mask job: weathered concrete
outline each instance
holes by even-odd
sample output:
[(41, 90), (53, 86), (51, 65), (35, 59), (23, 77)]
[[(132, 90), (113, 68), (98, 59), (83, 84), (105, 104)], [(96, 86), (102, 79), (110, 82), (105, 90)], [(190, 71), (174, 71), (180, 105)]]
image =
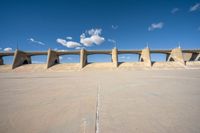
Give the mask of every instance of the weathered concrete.
[(173, 48), (169, 56), (167, 61), (172, 61), (179, 62), (179, 63), (184, 65), (185, 64), (182, 51), (181, 48), (175, 48), (174, 50)]
[(151, 62), (150, 53), (150, 49), (148, 48), (146, 48), (142, 50), (140, 57), (140, 61), (143, 62), (144, 62), (145, 66), (151, 67)]
[(3, 59), (0, 55), (0, 65), (3, 65), (4, 64)]
[[(95, 71), (64, 72), (51, 72), (11, 73), (0, 73), (0, 133), (95, 133), (95, 126), (98, 121), (99, 133), (199, 133), (200, 129), (200, 119), (199, 114), (200, 108), (199, 104), (200, 98), (200, 70), (166, 70), (132, 71), (123, 70), (115, 71)], [(98, 111), (99, 115), (98, 120), (96, 119), (97, 105), (97, 98), (99, 95), (99, 107)]]
[(31, 64), (31, 57), (29, 56), (24, 52), (17, 49), (14, 54), (14, 58), (12, 66), (12, 70), (13, 69), (22, 65), (27, 64)]
[(80, 52), (80, 68), (83, 68), (87, 63), (87, 53), (85, 49), (81, 49)]
[[(143, 62), (138, 64), (143, 64), (143, 66), (152, 67), (153, 67), (156, 62), (153, 62), (153, 64), (151, 64), (151, 58), (150, 54), (155, 53), (166, 54), (166, 61), (173, 61), (180, 64), (185, 65), (187, 61), (199, 61), (200, 59), (200, 51), (199, 49), (189, 50), (181, 50), (180, 48), (176, 48), (171, 50), (151, 50), (148, 48), (146, 48), (142, 50), (119, 50), (115, 48), (111, 50), (87, 50), (83, 49), (79, 51), (80, 50), (64, 51), (54, 51), (49, 49), (48, 52), (42, 51), (32, 51), (34, 52), (29, 51), (23, 52), (25, 51), (16, 50), (14, 54), (14, 52), (0, 52), (0, 65), (2, 65), (4, 61), (3, 62), (3, 57), (6, 56), (14, 56), (13, 69), (24, 64), (30, 64), (31, 62), (31, 56), (40, 55), (48, 55), (47, 64), (47, 68), (48, 68), (58, 63), (59, 63), (59, 56), (62, 55), (80, 55), (80, 67), (81, 69), (88, 65), (87, 61), (87, 57), (88, 55), (97, 54), (107, 54), (112, 56), (112, 62), (114, 67), (118, 67), (118, 55), (121, 54), (138, 54), (139, 56), (139, 62)], [(157, 63), (161, 66), (166, 66), (163, 64)], [(165, 63), (169, 65), (170, 67), (171, 63)], [(98, 68), (97, 64), (94, 65)], [(130, 66), (136, 66), (131, 64)], [(103, 66), (101, 62), (101, 67)], [(129, 62), (126, 66), (130, 64)]]
[(118, 52), (117, 48), (113, 48), (115, 49), (112, 49), (112, 61), (114, 66), (117, 67), (118, 67)]
[(59, 63), (59, 56), (56, 51), (54, 51), (50, 49), (48, 51), (47, 64), (47, 68), (48, 68), (54, 65)]

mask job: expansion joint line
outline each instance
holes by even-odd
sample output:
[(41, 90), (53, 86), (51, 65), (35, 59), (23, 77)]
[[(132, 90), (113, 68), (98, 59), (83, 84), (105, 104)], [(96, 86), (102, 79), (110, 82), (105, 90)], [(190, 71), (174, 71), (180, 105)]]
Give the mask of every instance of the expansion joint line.
[(99, 117), (100, 103), (100, 91), (101, 87), (100, 89), (100, 84), (98, 84), (97, 93), (96, 106), (96, 113), (95, 126), (95, 133), (100, 133), (99, 126)]

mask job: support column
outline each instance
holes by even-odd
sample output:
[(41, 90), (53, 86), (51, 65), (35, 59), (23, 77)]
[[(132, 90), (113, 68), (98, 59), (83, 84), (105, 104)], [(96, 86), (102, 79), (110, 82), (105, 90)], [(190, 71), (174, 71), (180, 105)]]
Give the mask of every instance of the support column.
[(48, 51), (47, 64), (47, 68), (49, 68), (54, 65), (59, 63), (59, 55), (56, 53), (57, 52), (50, 49)]
[(82, 68), (87, 65), (87, 51), (85, 49), (81, 49), (80, 52), (80, 68)]
[(117, 48), (113, 48), (115, 49), (112, 49), (112, 62), (116, 68), (117, 66), (118, 68), (118, 52)]
[(12, 66), (12, 70), (13, 69), (22, 65), (27, 64), (31, 64), (31, 57), (29, 56), (24, 52), (17, 49), (14, 54), (14, 58)]
[(140, 61), (143, 62), (144, 62), (145, 66), (151, 67), (151, 62), (150, 53), (150, 49), (148, 48), (146, 48), (142, 50), (140, 57)]
[(4, 58), (0, 57), (0, 65), (3, 65), (4, 64), (3, 59)]
[(195, 61), (200, 61), (200, 52), (195, 59)]
[(176, 49), (172, 49), (170, 56), (169, 56), (167, 61), (173, 61), (178, 62), (184, 65), (185, 65), (185, 64), (182, 52), (181, 48), (174, 48)]

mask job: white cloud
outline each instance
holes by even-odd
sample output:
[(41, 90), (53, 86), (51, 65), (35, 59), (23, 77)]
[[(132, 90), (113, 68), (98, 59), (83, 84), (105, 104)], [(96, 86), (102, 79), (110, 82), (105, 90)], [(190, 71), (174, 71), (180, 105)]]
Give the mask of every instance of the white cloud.
[(130, 58), (130, 56), (122, 56), (118, 57), (121, 59), (125, 59), (129, 60)]
[(110, 42), (114, 44), (116, 43), (116, 41), (112, 39), (108, 39), (108, 42)]
[(8, 52), (12, 51), (12, 48), (8, 47), (6, 48), (4, 48), (5, 53), (6, 52)]
[(164, 25), (164, 23), (162, 22), (158, 22), (160, 23), (155, 23), (151, 24), (148, 28), (148, 31), (152, 31), (156, 29), (162, 29)]
[(88, 34), (92, 36), (93, 35), (101, 35), (102, 29), (91, 29), (85, 32), (89, 33)]
[(200, 3), (197, 3), (191, 7), (189, 11), (192, 12), (200, 9)]
[(115, 30), (118, 29), (119, 26), (117, 25), (112, 25), (111, 28)]
[(174, 14), (180, 10), (179, 8), (173, 8), (171, 11), (172, 14)]
[[(104, 37), (101, 37), (101, 35), (102, 29), (91, 29), (87, 31), (85, 32), (87, 33), (82, 33), (80, 36), (80, 44), (81, 42), (84, 46), (88, 47), (93, 45), (92, 44), (100, 45), (101, 44), (105, 41)], [(86, 34), (90, 35), (90, 37), (86, 37)]]
[(40, 41), (38, 41), (32, 38), (28, 38), (30, 39), (26, 39), (29, 40), (31, 42), (36, 43), (41, 45), (45, 45), (46, 44)]
[(80, 49), (84, 49), (86, 47), (76, 47), (75, 49), (79, 50)]
[(73, 38), (69, 36), (65, 38), (68, 40), (72, 40)]
[(56, 50), (62, 52), (69, 51), (67, 50), (62, 49), (60, 50)]
[[(85, 32), (87, 33), (82, 33), (80, 36), (80, 44), (81, 42), (84, 46), (89, 47), (87, 46), (92, 46), (94, 44), (99, 45), (104, 42), (105, 38), (104, 40), (104, 37), (101, 37), (101, 35), (102, 29), (91, 29), (87, 31)], [(86, 34), (90, 35), (90, 37), (86, 37)]]
[(66, 47), (71, 48), (75, 48), (76, 47), (81, 46), (80, 43), (72, 41), (67, 41), (63, 39), (58, 38), (56, 41), (58, 41), (56, 42)]

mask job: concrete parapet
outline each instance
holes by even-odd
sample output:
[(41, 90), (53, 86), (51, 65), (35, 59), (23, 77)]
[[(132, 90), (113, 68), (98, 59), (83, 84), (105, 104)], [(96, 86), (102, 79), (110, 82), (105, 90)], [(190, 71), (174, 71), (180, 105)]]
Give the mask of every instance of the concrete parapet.
[(0, 57), (0, 65), (3, 65), (4, 64), (3, 59), (4, 58)]
[(185, 64), (182, 51), (181, 48), (175, 48), (174, 50), (173, 48), (167, 60), (168, 61), (173, 61), (178, 62), (184, 65)]
[(17, 49), (14, 54), (14, 58), (12, 66), (12, 70), (13, 69), (22, 65), (27, 64), (31, 64), (31, 57), (29, 56), (24, 52)]
[(59, 63), (59, 56), (56, 51), (54, 51), (50, 49), (48, 51), (47, 64), (47, 68), (48, 68), (54, 65)]
[(113, 48), (115, 49), (112, 49), (112, 62), (116, 68), (117, 66), (118, 68), (118, 52), (117, 48)]
[(80, 68), (82, 68), (87, 65), (87, 51), (85, 49), (81, 49), (80, 52)]
[(143, 49), (140, 55), (140, 61), (143, 62), (144, 62), (145, 66), (147, 66), (151, 67), (151, 62), (150, 53), (150, 49), (148, 48), (144, 48), (146, 49)]

